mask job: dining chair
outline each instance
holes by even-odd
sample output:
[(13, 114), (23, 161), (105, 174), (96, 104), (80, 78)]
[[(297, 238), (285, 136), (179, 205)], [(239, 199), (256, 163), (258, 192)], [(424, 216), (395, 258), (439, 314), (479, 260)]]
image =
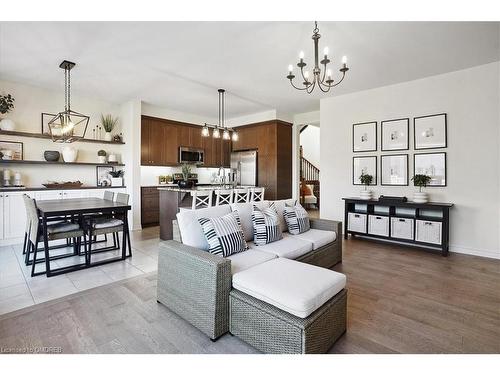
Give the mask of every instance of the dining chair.
[(108, 200), (113, 201), (114, 197), (114, 192), (106, 190), (104, 193), (103, 198), (104, 200)]
[(212, 200), (213, 190), (199, 191), (196, 190), (191, 192), (192, 200), (192, 209), (194, 210), (200, 208), (211, 207), (212, 205)]
[(246, 188), (238, 188), (233, 190), (233, 195), (234, 193), (233, 199), (233, 203), (244, 203), (249, 202), (250, 198), (250, 193), (248, 189)]
[[(44, 241), (44, 235), (47, 235), (48, 241), (60, 240), (65, 239), (65, 240), (72, 239), (74, 250), (73, 255), (79, 255), (82, 239), (83, 237), (84, 251), (86, 254), (87, 248), (87, 243), (84, 230), (79, 223), (69, 221), (49, 223), (47, 225), (47, 232), (44, 234), (44, 229), (41, 221), (39, 215), (35, 200), (25, 195), (23, 195), (30, 224), (30, 229), (28, 237), (28, 247), (26, 253), (26, 264), (30, 263), (32, 267), (31, 272), (32, 277), (44, 274), (50, 277), (52, 272), (57, 270), (50, 270), (50, 263), (51, 260), (49, 252), (50, 248), (44, 245), (42, 249), (38, 249), (38, 244)], [(42, 262), (45, 262), (45, 271), (40, 271), (36, 272), (36, 265)], [(44, 259), (37, 259), (37, 253), (42, 250), (44, 251)], [(33, 258), (30, 262), (30, 254), (33, 254)]]
[(217, 189), (216, 191), (215, 189), (216, 199), (215, 206), (218, 206), (224, 204), (232, 204), (233, 202), (233, 190), (229, 189)]
[[(87, 261), (90, 265), (91, 259), (91, 255), (96, 253), (106, 251), (115, 250), (120, 249), (119, 232), (123, 233), (123, 239), (122, 247), (123, 255), (125, 255), (125, 250), (128, 245), (128, 257), (132, 257), (132, 250), (128, 225), (127, 219), (123, 216), (128, 214), (126, 213), (122, 214), (117, 212), (113, 212), (112, 215), (103, 217), (94, 217), (86, 221), (85, 228), (89, 237), (89, 248), (87, 254)], [(105, 235), (108, 234), (113, 234), (114, 246), (92, 250), (92, 244), (97, 242), (90, 240), (100, 235)], [(128, 204), (129, 200), (129, 194), (121, 193), (116, 193), (116, 203)]]
[(253, 202), (259, 202), (264, 200), (265, 187), (256, 187), (255, 188), (251, 188), (250, 194), (251, 193), (250, 201)]

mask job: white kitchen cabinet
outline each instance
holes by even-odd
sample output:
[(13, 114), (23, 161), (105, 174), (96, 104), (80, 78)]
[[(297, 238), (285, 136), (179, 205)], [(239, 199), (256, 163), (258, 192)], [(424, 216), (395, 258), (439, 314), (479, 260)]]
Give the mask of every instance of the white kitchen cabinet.
[(26, 224), (26, 212), (23, 197), (24, 194), (29, 192), (3, 192), (3, 236), (2, 238), (7, 240), (22, 237), (23, 238)]
[(63, 199), (63, 191), (59, 190), (49, 190), (47, 191), (40, 191), (36, 192), (35, 197), (36, 200), (46, 200)]
[(389, 236), (389, 217), (385, 216), (375, 215), (369, 215), (368, 228), (368, 233), (371, 234), (381, 236)]
[(63, 195), (63, 199), (69, 199), (84, 198), (88, 197), (88, 190), (66, 190), (62, 191)]
[(4, 218), (5, 214), (4, 207), (4, 193), (0, 193), (0, 239), (1, 241), (4, 237)]

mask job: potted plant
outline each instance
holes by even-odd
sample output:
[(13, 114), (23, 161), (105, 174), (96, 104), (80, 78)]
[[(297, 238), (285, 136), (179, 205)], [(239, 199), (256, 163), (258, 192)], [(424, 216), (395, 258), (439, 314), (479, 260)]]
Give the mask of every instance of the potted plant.
[(189, 176), (191, 172), (191, 167), (189, 164), (185, 164), (182, 166), (182, 170), (183, 180), (178, 182), (179, 187), (183, 188), (187, 188), (191, 187), (191, 181), (188, 180)]
[[(10, 93), (6, 95), (0, 95), (0, 114), (4, 115), (10, 112), (14, 107), (14, 102), (15, 100)], [(14, 130), (15, 126), (15, 124), (13, 120), (7, 118), (3, 118), (0, 122), (0, 129), (6, 131), (10, 131)]]
[(101, 163), (106, 163), (106, 155), (107, 155), (106, 151), (102, 150), (99, 150), (97, 154), (98, 156), (98, 162)]
[(365, 186), (364, 190), (361, 191), (361, 199), (369, 200), (372, 198), (372, 194), (371, 190), (367, 190), (368, 186), (372, 184), (373, 180), (373, 176), (368, 174), (366, 174), (363, 172), (359, 178), (360, 182)]
[(419, 188), (419, 192), (415, 192), (414, 195), (413, 201), (416, 203), (424, 203), (428, 202), (428, 197), (427, 193), (423, 192), (422, 191), (422, 187), (426, 187), (429, 182), (431, 181), (431, 177), (427, 175), (421, 174), (417, 174), (411, 179), (414, 183), (414, 186), (418, 186)]
[(118, 121), (118, 118), (115, 118), (111, 115), (109, 114), (105, 116), (101, 114), (101, 124), (103, 127), (105, 131), (104, 140), (107, 141), (112, 141), (113, 139), (111, 132), (112, 132), (116, 125)]
[(111, 177), (111, 186), (123, 186), (123, 179), (124, 171), (122, 170), (118, 170), (116, 171), (110, 171), (109, 173)]

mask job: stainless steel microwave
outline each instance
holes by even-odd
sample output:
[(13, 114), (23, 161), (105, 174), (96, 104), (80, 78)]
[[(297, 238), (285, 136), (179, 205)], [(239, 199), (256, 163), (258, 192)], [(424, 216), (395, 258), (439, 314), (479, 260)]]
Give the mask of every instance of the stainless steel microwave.
[(204, 164), (204, 151), (203, 149), (199, 149), (187, 147), (180, 147), (179, 150), (179, 163), (191, 163), (195, 164), (200, 165)]

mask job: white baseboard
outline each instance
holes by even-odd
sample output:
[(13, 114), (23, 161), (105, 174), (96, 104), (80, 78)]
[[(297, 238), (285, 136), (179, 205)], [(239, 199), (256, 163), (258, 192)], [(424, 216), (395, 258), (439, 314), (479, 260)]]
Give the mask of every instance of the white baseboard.
[(18, 238), (16, 238), (0, 240), (0, 247), (3, 246), (7, 246), (21, 244), (24, 242), (24, 238), (22, 237)]
[(451, 252), (470, 255), (478, 256), (496, 259), (500, 259), (500, 250), (483, 249), (479, 249), (461, 246), (455, 245), (450, 245), (449, 247), (449, 251)]

